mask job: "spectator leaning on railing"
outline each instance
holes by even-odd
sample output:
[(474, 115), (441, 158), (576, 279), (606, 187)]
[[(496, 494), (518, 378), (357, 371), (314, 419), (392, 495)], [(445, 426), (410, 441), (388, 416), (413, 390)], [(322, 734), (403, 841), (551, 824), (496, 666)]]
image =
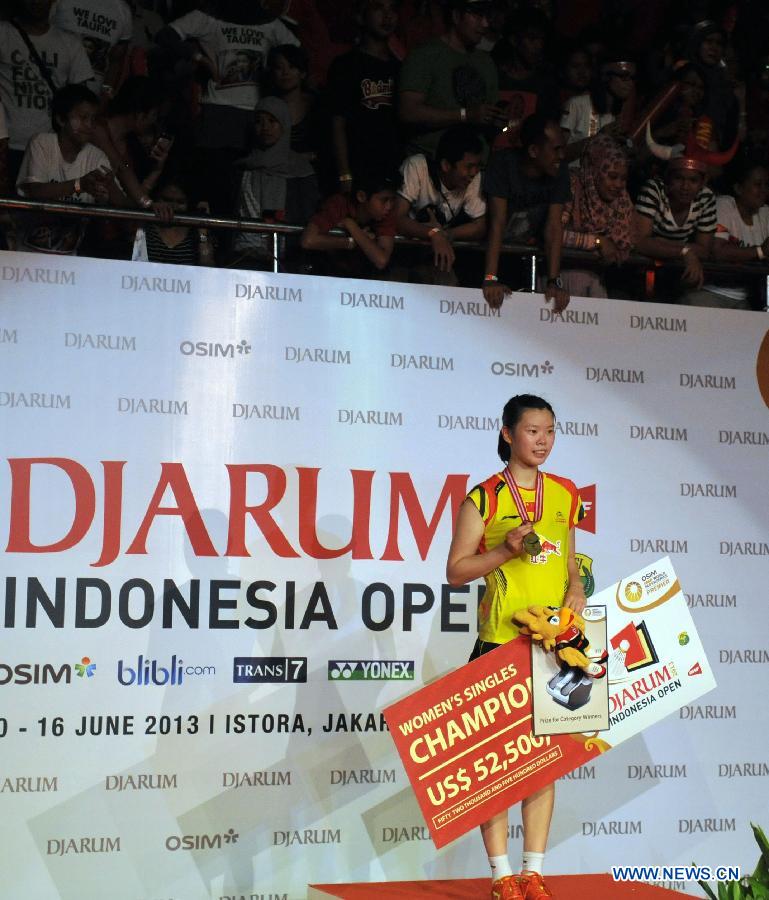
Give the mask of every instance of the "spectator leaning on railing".
[[(337, 193), (327, 198), (317, 213), (312, 217), (302, 233), (301, 245), (304, 250), (323, 251), (323, 256), (316, 260), (315, 266), (324, 274), (364, 278), (377, 278), (389, 265), (393, 250), (397, 224), (394, 207), (400, 176), (381, 172), (359, 177), (350, 194)], [(328, 234), (334, 228), (342, 229), (348, 236), (340, 236)]]
[[(137, 231), (132, 259), (136, 261), (142, 260), (170, 264), (213, 266), (215, 262), (213, 246), (206, 228), (195, 229), (190, 226), (176, 224), (172, 221), (167, 223), (151, 223)], [(190, 205), (190, 191), (186, 179), (178, 172), (164, 172), (157, 187), (158, 199), (172, 208), (175, 215), (188, 213)], [(196, 207), (196, 212), (204, 215), (210, 213), (207, 203), (201, 200)]]
[[(563, 247), (593, 251), (602, 267), (619, 265), (629, 257), (632, 239), (633, 204), (627, 192), (628, 159), (622, 147), (608, 134), (600, 134), (585, 143), (580, 166), (570, 170), (571, 199), (564, 206), (562, 219), (564, 227)], [(605, 281), (601, 273), (591, 269), (570, 268), (562, 271), (564, 286), (571, 296), (607, 297)]]
[[(732, 186), (733, 194), (716, 197), (716, 215), (717, 221), (713, 251), (714, 258), (718, 261), (737, 264), (756, 262), (765, 263), (769, 258), (769, 173), (766, 160), (742, 159), (728, 175)], [(706, 284), (702, 290), (709, 295), (703, 298), (708, 302), (703, 305), (743, 309), (751, 308), (749, 289), (743, 284), (737, 284), (722, 275), (718, 281)]]
[[(52, 99), (53, 131), (36, 134), (29, 142), (18, 174), (17, 185), (19, 195), (30, 199), (55, 201), (70, 200), (77, 203), (122, 206), (124, 197), (114, 178), (107, 155), (91, 142), (99, 101), (95, 94), (81, 85), (69, 85), (57, 92)], [(64, 254), (77, 254), (85, 232), (85, 221), (81, 218), (42, 216), (34, 213), (21, 219), (20, 249), (42, 252)]]
[(668, 161), (664, 179), (655, 177), (645, 183), (638, 195), (634, 219), (635, 247), (642, 254), (659, 260), (680, 259), (684, 266), (679, 285), (671, 283), (669, 276), (663, 276), (664, 298), (687, 305), (709, 305), (700, 292), (704, 279), (703, 261), (710, 257), (717, 222), (715, 196), (705, 183), (709, 165), (723, 165), (731, 158), (737, 145), (725, 153), (709, 151), (710, 135), (709, 120), (700, 120), (688, 137), (685, 146), (668, 147), (655, 142), (647, 126), (647, 144), (654, 155)]
[[(235, 204), (239, 215), (247, 218), (291, 224), (304, 224), (315, 208), (319, 195), (314, 170), (308, 158), (290, 149), (291, 127), (290, 111), (284, 101), (277, 97), (265, 97), (256, 106), (254, 112), (253, 144), (248, 154), (236, 162), (236, 170), (239, 174)], [(236, 233), (229, 265), (234, 268), (271, 269), (273, 264), (273, 244), (271, 235), (244, 231)]]
[[(635, 248), (640, 253), (657, 260), (679, 259), (684, 263), (680, 281), (683, 286), (698, 289), (702, 287), (704, 276), (702, 262), (709, 257), (716, 225), (715, 195), (705, 184), (704, 172), (686, 168), (681, 164), (670, 163), (664, 178), (654, 177), (645, 183), (638, 195), (634, 220)], [(680, 288), (669, 295), (671, 301), (682, 292)], [(670, 290), (672, 286), (666, 283), (665, 287)]]
[[(160, 84), (146, 76), (132, 76), (126, 80), (107, 108), (106, 115), (98, 117), (94, 126), (92, 140), (106, 155), (130, 204), (146, 210), (154, 210), (160, 218), (170, 218), (170, 210), (151, 196), (168, 157), (171, 146), (171, 138), (162, 139), (158, 134), (157, 127), (164, 96)], [(148, 167), (146, 174), (136, 171), (139, 161)]]
[(396, 202), (396, 212), (399, 232), (405, 236), (429, 241), (430, 249), (426, 252), (420, 248), (403, 248), (404, 253), (416, 258), (402, 280), (426, 283), (456, 285), (458, 280), (454, 270), (455, 254), (452, 244), (454, 240), (477, 241), (484, 236), (486, 228), (486, 203), (481, 194), (480, 166), (483, 150), (481, 138), (471, 126), (454, 126), (443, 133), (439, 142), (434, 163), (421, 154), (408, 157), (401, 168), (403, 180)]

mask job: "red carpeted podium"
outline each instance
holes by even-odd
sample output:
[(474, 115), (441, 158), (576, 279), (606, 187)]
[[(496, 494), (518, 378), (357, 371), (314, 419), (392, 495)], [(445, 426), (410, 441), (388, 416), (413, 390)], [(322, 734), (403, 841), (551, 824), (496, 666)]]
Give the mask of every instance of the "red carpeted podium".
[[(308, 900), (412, 900), (424, 900), (429, 897), (435, 900), (478, 900), (489, 896), (490, 880), (484, 879), (397, 882), (370, 884), (308, 885)], [(577, 896), (594, 900), (681, 900), (689, 895), (642, 883), (617, 883), (607, 874), (572, 876), (548, 876), (547, 882), (554, 894), (555, 900), (574, 900)]]

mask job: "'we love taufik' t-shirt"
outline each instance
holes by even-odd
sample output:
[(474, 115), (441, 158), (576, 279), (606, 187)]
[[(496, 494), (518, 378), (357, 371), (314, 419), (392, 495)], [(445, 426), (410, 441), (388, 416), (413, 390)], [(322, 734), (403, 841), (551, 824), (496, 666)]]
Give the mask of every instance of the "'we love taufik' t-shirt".
[(64, 30), (77, 36), (84, 48), (94, 71), (94, 77), (88, 86), (93, 90), (99, 92), (109, 65), (110, 52), (116, 44), (130, 41), (133, 35), (133, 20), (131, 11), (125, 0), (59, 0), (56, 7), (55, 24)]
[(214, 65), (216, 75), (209, 80), (202, 102), (252, 110), (260, 97), (260, 81), (268, 52), (272, 47), (284, 44), (300, 44), (295, 35), (278, 18), (265, 24), (247, 25), (225, 22), (198, 11), (193, 11), (171, 23), (171, 27), (184, 39), (193, 38), (199, 42), (204, 53)]

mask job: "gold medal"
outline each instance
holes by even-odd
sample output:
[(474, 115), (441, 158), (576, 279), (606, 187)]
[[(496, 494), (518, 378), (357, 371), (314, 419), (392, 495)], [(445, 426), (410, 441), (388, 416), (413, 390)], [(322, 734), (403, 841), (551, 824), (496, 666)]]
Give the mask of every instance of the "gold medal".
[[(535, 491), (534, 518), (530, 519), (524, 502), (519, 489), (507, 466), (502, 473), (512, 497), (522, 523), (530, 521), (537, 522), (543, 516), (544, 482), (542, 473), (538, 471), (535, 484)], [(522, 539), (523, 550), (533, 558), (542, 554), (542, 545), (539, 537), (533, 530)]]
[(523, 548), (530, 556), (534, 557), (540, 555), (542, 551), (542, 547), (539, 536), (535, 532), (531, 532), (523, 537)]

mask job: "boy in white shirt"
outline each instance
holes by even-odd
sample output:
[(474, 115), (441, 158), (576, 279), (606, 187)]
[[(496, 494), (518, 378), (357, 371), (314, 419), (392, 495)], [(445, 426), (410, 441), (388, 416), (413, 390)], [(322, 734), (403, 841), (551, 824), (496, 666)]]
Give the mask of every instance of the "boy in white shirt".
[(419, 153), (409, 157), (403, 162), (401, 169), (403, 180), (396, 203), (396, 213), (399, 234), (428, 241), (431, 246), (431, 258), (428, 262), (420, 252), (408, 280), (425, 283), (453, 285), (459, 283), (454, 271), (455, 255), (452, 241), (476, 241), (483, 238), (486, 228), (486, 204), (481, 194), (480, 167), (484, 145), (472, 126), (461, 125), (447, 129), (440, 138), (434, 162)]

